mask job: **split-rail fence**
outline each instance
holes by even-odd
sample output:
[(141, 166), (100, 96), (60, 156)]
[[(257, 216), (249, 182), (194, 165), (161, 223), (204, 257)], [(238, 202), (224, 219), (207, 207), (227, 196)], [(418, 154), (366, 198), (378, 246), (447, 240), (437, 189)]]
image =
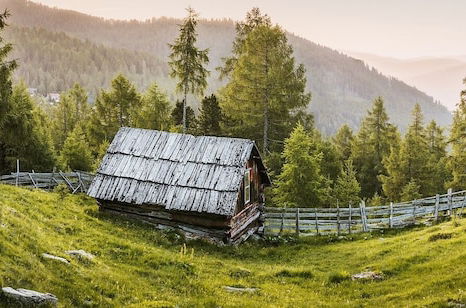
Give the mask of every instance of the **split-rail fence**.
[(41, 189), (50, 190), (60, 184), (64, 184), (69, 188), (72, 193), (79, 193), (77, 192), (85, 193), (93, 179), (93, 174), (81, 171), (69, 172), (66, 173), (60, 171), (56, 172), (43, 173), (27, 172), (14, 172), (8, 175), (4, 175), (0, 176), (0, 183), (19, 186), (23, 186)]
[(466, 191), (453, 192), (449, 190), (447, 194), (440, 195), (412, 201), (379, 206), (366, 206), (363, 201), (357, 206), (326, 208), (290, 208), (266, 207), (263, 214), (264, 226), (264, 233), (269, 235), (288, 234), (296, 234), (302, 236), (325, 234), (347, 234), (392, 228), (399, 228), (421, 223), (435, 222), (442, 218), (454, 215), (462, 215), (466, 204)]

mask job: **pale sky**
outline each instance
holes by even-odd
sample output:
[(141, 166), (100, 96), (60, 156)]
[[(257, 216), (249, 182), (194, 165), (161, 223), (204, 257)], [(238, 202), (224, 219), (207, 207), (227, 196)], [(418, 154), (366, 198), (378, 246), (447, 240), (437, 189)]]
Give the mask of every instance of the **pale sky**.
[(184, 17), (185, 13), (184, 8), (190, 6), (197, 10), (203, 18), (230, 18), (234, 20), (242, 20), (248, 10), (255, 6), (271, 16), (273, 21), (289, 31), (315, 42), (338, 50), (370, 53), (399, 58), (408, 58), (428, 56), (466, 56), (466, 0), (261, 0), (163, 0), (34, 0), (47, 5), (75, 10), (101, 17), (119, 19), (137, 19), (142, 20), (152, 17)]

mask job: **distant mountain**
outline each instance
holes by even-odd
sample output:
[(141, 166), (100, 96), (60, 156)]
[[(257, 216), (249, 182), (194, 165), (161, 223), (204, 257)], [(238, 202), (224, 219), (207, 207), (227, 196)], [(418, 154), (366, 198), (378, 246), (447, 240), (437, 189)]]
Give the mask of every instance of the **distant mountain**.
[(466, 56), (462, 56), (438, 58), (428, 57), (409, 59), (399, 59), (384, 57), (363, 53), (356, 53), (350, 52), (351, 56), (364, 60), (366, 63), (387, 74), (401, 79), (409, 84), (429, 93), (436, 99), (440, 101), (452, 110), (459, 101), (459, 94), (463, 87), (462, 81), (466, 76)]
[[(176, 36), (180, 20), (168, 18), (155, 18), (144, 22), (107, 20), (72, 11), (52, 8), (23, 0), (0, 0), (0, 9), (8, 8), (13, 14), (9, 21), (15, 26), (8, 31), (8, 39), (17, 44), (16, 56), (20, 58), (21, 68), (18, 72), (18, 77), (22, 78), (32, 87), (45, 88), (56, 91), (62, 91), (71, 85), (73, 79), (82, 83), (94, 94), (97, 88), (108, 87), (109, 81), (118, 72), (128, 73), (141, 90), (154, 80), (172, 94), (174, 82), (168, 78), (167, 58), (169, 53), (168, 43), (173, 41)], [(345, 122), (356, 129), (375, 96), (381, 96), (385, 99), (388, 112), (393, 122), (402, 129), (406, 128), (410, 120), (410, 113), (415, 103), (419, 103), (424, 111), (426, 120), (434, 119), (444, 126), (449, 125), (452, 116), (445, 107), (435, 102), (433, 98), (397, 79), (384, 76), (361, 61), (289, 33), (289, 41), (293, 45), (297, 62), (304, 64), (307, 69), (308, 88), (312, 93), (312, 101), (309, 108), (314, 113), (317, 127), (325, 134), (332, 134)], [(232, 42), (235, 36), (234, 21), (225, 20), (202, 20), (199, 25), (199, 44), (201, 48), (209, 48), (211, 62), (209, 66), (211, 73), (208, 92), (216, 91), (224, 82), (220, 82), (215, 68), (222, 63), (221, 59), (230, 54)], [(37, 41), (33, 48), (24, 33), (32, 33), (37, 36)], [(48, 49), (37, 45), (54, 46)], [(118, 54), (115, 61), (111, 56)], [(101, 66), (106, 70), (95, 69)], [(115, 65), (108, 65), (109, 61)]]

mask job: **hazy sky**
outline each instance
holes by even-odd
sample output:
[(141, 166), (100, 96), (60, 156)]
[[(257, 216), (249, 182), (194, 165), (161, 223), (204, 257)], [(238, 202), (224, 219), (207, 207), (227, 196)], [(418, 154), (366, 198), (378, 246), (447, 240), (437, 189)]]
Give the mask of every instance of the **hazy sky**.
[(249, 9), (256, 6), (271, 16), (274, 22), (278, 23), (289, 31), (323, 45), (344, 51), (357, 51), (402, 58), (429, 56), (449, 56), (466, 55), (466, 0), (291, 0), (237, 0), (231, 1), (213, 0), (55, 0), (34, 0), (50, 6), (71, 9), (102, 17), (118, 19), (144, 19), (163, 16), (176, 17), (183, 17), (185, 13), (184, 8), (191, 6), (205, 18), (230, 18), (234, 20), (242, 20)]

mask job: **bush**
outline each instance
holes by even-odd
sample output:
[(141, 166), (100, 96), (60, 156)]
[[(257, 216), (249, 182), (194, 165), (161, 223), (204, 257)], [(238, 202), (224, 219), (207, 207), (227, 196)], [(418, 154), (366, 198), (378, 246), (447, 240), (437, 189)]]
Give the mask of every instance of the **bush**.
[(437, 233), (432, 235), (427, 239), (431, 242), (432, 242), (443, 239), (449, 239), (453, 236), (452, 235), (451, 233)]
[(275, 276), (277, 277), (296, 278), (310, 279), (314, 277), (313, 273), (309, 271), (295, 271), (283, 270), (281, 271), (276, 273)]
[(344, 281), (349, 280), (351, 279), (351, 275), (347, 272), (345, 271), (342, 271), (338, 272), (333, 272), (329, 274), (328, 281), (330, 283), (340, 283)]
[(60, 199), (62, 200), (67, 197), (66, 196), (70, 194), (70, 192), (69, 187), (65, 184), (62, 183), (62, 184), (57, 185), (53, 190), (54, 193), (58, 194)]

